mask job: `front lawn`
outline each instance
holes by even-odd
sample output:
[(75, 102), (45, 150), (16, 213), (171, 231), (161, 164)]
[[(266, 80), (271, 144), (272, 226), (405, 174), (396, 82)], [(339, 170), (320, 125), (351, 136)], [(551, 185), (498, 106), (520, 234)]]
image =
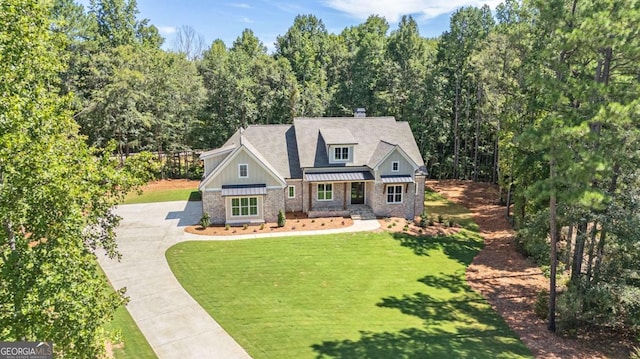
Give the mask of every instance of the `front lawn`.
[(255, 358), (303, 358), (326, 357), (349, 358), (507, 358), (531, 357), (530, 352), (482, 297), (470, 289), (465, 281), (465, 269), (482, 245), (482, 239), (474, 232), (463, 230), (453, 235), (436, 237), (414, 237), (400, 233), (367, 233), (263, 239), (239, 241), (185, 242), (168, 249), (166, 256), (175, 275), (188, 292)]
[(125, 197), (124, 204), (149, 203), (156, 202), (179, 201), (186, 200), (193, 201), (197, 201), (201, 200), (201, 196), (197, 189), (197, 187), (195, 188), (162, 189), (160, 190), (144, 190), (143, 194), (130, 193)]

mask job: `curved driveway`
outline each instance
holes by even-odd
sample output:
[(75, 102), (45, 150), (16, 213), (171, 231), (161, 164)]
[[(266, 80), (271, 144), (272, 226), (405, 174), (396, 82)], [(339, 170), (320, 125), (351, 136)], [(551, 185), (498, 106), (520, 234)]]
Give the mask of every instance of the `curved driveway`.
[(165, 253), (168, 248), (177, 243), (190, 240), (225, 240), (261, 237), (338, 233), (371, 230), (379, 227), (378, 220), (355, 221), (353, 226), (344, 229), (266, 234), (267, 235), (245, 235), (221, 237), (209, 237), (184, 233), (184, 227), (198, 222), (201, 215), (201, 202), (178, 201), (118, 206), (116, 213), (124, 218), (117, 230), (119, 251), (122, 255), (122, 261), (111, 260), (104, 256), (99, 256), (99, 263), (115, 288), (127, 287), (127, 295), (130, 299), (127, 308), (158, 357), (163, 359), (184, 358), (251, 358), (244, 349), (192, 298), (187, 293), (172, 274), (165, 257)]

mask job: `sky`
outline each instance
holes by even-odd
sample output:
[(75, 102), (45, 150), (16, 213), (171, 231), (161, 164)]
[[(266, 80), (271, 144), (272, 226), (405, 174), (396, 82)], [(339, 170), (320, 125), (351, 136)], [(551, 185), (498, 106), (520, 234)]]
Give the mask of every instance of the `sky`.
[[(395, 29), (402, 15), (412, 15), (418, 24), (421, 35), (425, 37), (437, 37), (448, 29), (450, 16), (457, 9), (463, 6), (481, 6), (487, 3), (493, 10), (502, 0), (309, 0), (243, 0), (239, 1), (225, 0), (137, 0), (140, 19), (147, 19), (158, 28), (165, 40), (164, 49), (173, 48), (176, 30), (182, 26), (189, 26), (203, 37), (207, 48), (215, 39), (222, 39), (229, 48), (246, 27), (251, 29), (271, 53), (274, 49), (274, 43), (278, 35), (283, 35), (293, 23), (295, 17), (300, 14), (312, 14), (321, 19), (330, 33), (339, 33), (345, 28), (363, 23), (369, 15), (374, 14), (384, 16), (390, 25), (390, 30)], [(90, 0), (81, 0), (80, 3), (87, 5)]]

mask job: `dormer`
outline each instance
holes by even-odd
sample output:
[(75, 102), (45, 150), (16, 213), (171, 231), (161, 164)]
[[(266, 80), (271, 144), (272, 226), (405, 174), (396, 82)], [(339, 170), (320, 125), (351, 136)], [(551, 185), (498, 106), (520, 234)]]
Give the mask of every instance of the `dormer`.
[(321, 129), (320, 133), (325, 143), (327, 152), (327, 156), (330, 164), (343, 164), (354, 163), (355, 159), (355, 147), (357, 146), (357, 142), (349, 130), (345, 128), (332, 128), (330, 129)]

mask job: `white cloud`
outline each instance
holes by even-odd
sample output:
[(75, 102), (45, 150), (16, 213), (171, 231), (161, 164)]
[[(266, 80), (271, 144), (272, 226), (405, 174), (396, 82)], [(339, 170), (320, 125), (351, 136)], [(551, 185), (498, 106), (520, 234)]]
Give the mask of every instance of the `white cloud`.
[(426, 19), (433, 18), (443, 14), (449, 13), (463, 6), (475, 6), (480, 7), (487, 3), (492, 9), (504, 0), (396, 0), (385, 0), (381, 1), (361, 0), (324, 0), (324, 4), (329, 7), (342, 12), (359, 19), (365, 19), (369, 16), (375, 14), (385, 17), (388, 22), (393, 23), (399, 21), (402, 15), (416, 14)]
[(227, 5), (239, 8), (247, 9), (251, 9), (252, 7), (251, 5), (244, 3), (230, 3)]
[(176, 27), (172, 26), (157, 26), (158, 30), (161, 35), (170, 35), (176, 33), (177, 29)]
[(251, 24), (255, 22), (251, 19), (247, 17), (242, 17), (241, 16), (240, 21), (244, 23)]

